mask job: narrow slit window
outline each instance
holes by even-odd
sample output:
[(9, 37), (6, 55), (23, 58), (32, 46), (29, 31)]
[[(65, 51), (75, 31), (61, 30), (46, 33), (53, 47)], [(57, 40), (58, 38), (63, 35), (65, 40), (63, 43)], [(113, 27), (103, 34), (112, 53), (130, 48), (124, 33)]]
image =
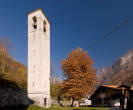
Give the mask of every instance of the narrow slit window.
[(36, 54), (36, 51), (34, 49), (33, 51), (33, 56), (37, 55)]
[(47, 98), (44, 98), (44, 106), (48, 105), (47, 104)]
[(36, 71), (36, 66), (34, 64), (33, 69), (33, 73), (37, 72)]
[(33, 81), (33, 86), (34, 88), (35, 84)]
[(44, 19), (43, 27), (43, 31), (46, 32), (46, 21)]
[(34, 29), (37, 29), (37, 20), (35, 15), (33, 18), (33, 25)]

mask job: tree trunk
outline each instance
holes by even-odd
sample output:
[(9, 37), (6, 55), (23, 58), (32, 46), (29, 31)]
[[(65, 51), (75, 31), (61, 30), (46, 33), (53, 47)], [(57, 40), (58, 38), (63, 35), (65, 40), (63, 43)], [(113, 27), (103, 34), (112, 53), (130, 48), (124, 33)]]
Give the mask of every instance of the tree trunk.
[(60, 104), (60, 98), (61, 100), (60, 96), (61, 95), (57, 96), (58, 104)]
[(4, 67), (5, 65), (3, 64), (5, 64), (3, 59), (2, 64), (2, 72), (4, 73), (5, 72), (5, 68)]
[(74, 99), (73, 97), (72, 100), (71, 107), (75, 106), (73, 105), (75, 100)]
[(58, 97), (57, 95), (58, 104), (63, 107), (64, 106), (61, 102), (61, 95), (59, 95)]

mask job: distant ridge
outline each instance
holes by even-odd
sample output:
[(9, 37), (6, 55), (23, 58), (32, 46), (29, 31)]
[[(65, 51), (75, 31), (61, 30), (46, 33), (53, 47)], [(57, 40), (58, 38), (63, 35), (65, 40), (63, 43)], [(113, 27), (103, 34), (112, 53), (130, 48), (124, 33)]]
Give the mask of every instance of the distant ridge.
[(103, 67), (98, 75), (98, 79), (100, 84), (115, 84), (119, 85), (124, 84), (124, 85), (133, 86), (133, 49), (131, 49), (131, 50), (127, 52), (124, 56), (120, 57), (111, 67)]

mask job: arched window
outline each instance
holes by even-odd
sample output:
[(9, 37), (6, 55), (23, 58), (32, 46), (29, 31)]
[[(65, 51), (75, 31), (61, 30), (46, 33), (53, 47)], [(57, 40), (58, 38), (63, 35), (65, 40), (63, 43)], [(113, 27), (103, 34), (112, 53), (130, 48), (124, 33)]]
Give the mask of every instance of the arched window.
[(33, 25), (34, 29), (37, 29), (37, 20), (35, 15), (33, 18)]
[(46, 32), (46, 21), (44, 19), (43, 26), (43, 31)]

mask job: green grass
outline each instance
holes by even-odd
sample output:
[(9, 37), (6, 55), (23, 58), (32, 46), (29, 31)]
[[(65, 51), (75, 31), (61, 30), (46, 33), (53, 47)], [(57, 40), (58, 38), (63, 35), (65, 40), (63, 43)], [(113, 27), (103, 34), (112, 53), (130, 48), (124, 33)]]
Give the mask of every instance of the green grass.
[(61, 107), (57, 106), (49, 108), (50, 109), (42, 108), (34, 105), (30, 105), (32, 106), (29, 106), (27, 110), (110, 110), (108, 108), (104, 108), (94, 107)]

